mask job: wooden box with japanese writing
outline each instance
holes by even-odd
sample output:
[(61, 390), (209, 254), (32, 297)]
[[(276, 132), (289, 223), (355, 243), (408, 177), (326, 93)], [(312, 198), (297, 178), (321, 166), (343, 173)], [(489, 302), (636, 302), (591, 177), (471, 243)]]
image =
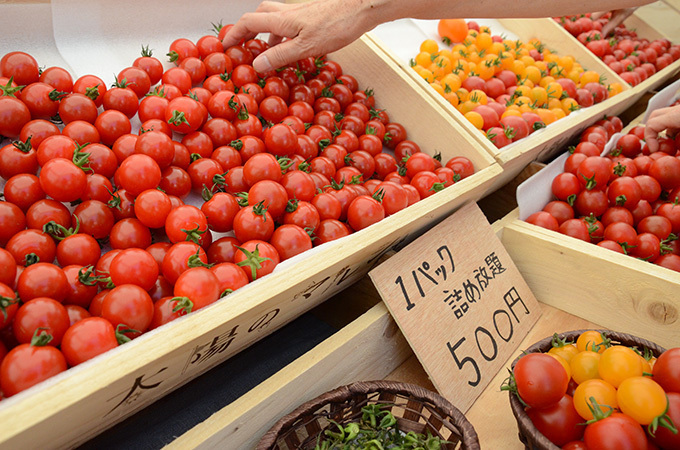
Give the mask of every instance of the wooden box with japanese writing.
[[(582, 45), (573, 39), (553, 19), (509, 19), (468, 21), (457, 41), (468, 33), (462, 44), (441, 43), (438, 21), (405, 19), (376, 27), (369, 35), (417, 84), (421, 91), (430, 96), (465, 128), (506, 169), (498, 187), (510, 180), (530, 162), (536, 160), (544, 161), (558, 153), (566, 143), (587, 127), (608, 115), (615, 115), (625, 110), (645, 92), (644, 88), (633, 89)], [(450, 34), (459, 30), (442, 28), (441, 32)]]
[[(413, 81), (378, 51), (371, 40), (363, 38), (328, 58), (341, 65), (345, 73), (354, 76), (362, 88), (374, 88), (377, 107), (386, 109), (393, 121), (403, 124), (409, 136), (428, 155), (440, 154), (445, 162), (454, 156), (464, 156), (474, 164), (474, 174), (371, 226), (315, 248), (284, 262), (272, 273), (254, 281), (211, 305), (149, 332), (129, 342), (0, 402), (0, 448), (70, 447), (84, 441), (179, 387), (347, 287), (367, 272), (384, 252), (414, 237), (455, 210), (465, 202), (477, 200), (490, 190), (493, 180), (503, 172), (500, 166), (460, 129), (459, 125), (428, 98), (420, 96), (413, 87)], [(60, 40), (60, 51), (71, 68), (82, 67), (84, 54)], [(172, 41), (149, 37), (141, 26), (129, 32), (135, 36), (135, 53), (139, 42), (151, 39), (153, 48), (167, 48)], [(59, 26), (69, 12), (53, 6), (54, 36), (61, 37)], [(94, 33), (91, 40), (79, 37), (77, 42), (109, 49), (130, 45), (127, 41), (117, 47), (112, 42), (107, 48)], [(22, 10), (2, 4), (0, 13), (21, 23)], [(195, 25), (184, 30), (184, 36), (195, 40), (206, 33)], [(132, 27), (134, 20), (110, 19)], [(96, 15), (98, 6), (94, 3), (88, 13)], [(44, 48), (40, 46), (35, 52), (45, 54)], [(203, 17), (213, 17), (207, 11)], [(229, 23), (238, 17), (228, 17)], [(178, 38), (176, 30), (170, 36)], [(197, 19), (194, 24), (205, 25)]]

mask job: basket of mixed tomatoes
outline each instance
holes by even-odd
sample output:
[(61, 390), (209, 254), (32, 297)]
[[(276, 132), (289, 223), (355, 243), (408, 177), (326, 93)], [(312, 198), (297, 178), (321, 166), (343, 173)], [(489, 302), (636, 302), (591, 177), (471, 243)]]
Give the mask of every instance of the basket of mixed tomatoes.
[(509, 391), (511, 407), (518, 424), (520, 440), (530, 449), (644, 449), (649, 448), (672, 449), (680, 448), (680, 435), (676, 427), (680, 422), (680, 347), (667, 350), (651, 342), (625, 333), (601, 330), (579, 330), (553, 335), (534, 344), (513, 362), (511, 374), (501, 389)]

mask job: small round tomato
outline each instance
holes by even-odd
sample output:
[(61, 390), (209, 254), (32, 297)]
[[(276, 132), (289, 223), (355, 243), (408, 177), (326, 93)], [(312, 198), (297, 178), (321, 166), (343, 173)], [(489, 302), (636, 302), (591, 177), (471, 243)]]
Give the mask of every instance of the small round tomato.
[(19, 308), (14, 319), (12, 327), (14, 335), (19, 343), (24, 344), (30, 343), (34, 335), (44, 329), (53, 338), (46, 344), (56, 347), (60, 345), (63, 336), (70, 325), (67, 309), (59, 302), (50, 298), (44, 297), (37, 297), (26, 302)]
[(241, 246), (237, 247), (237, 250), (234, 256), (234, 263), (240, 266), (250, 281), (257, 279), (272, 272), (280, 261), (280, 257), (275, 247), (269, 243), (264, 241), (255, 239), (244, 242)]
[(145, 250), (136, 248), (124, 249), (116, 255), (111, 262), (109, 269), (109, 274), (114, 285), (119, 286), (125, 284), (134, 284), (142, 288), (147, 291), (151, 289), (155, 284), (159, 274), (159, 270), (158, 265), (152, 255)]
[(674, 348), (667, 350), (658, 357), (657, 360), (652, 369), (653, 379), (664, 388), (665, 391), (670, 392), (675, 392), (680, 393), (680, 348)]
[(627, 415), (616, 412), (605, 418), (597, 421), (587, 426), (584, 433), (584, 441), (588, 449), (617, 450), (624, 450), (644, 449), (648, 448), (645, 433), (639, 425)]
[(639, 356), (631, 348), (619, 345), (608, 347), (601, 355), (598, 370), (601, 378), (609, 383), (616, 388), (626, 379), (631, 377), (642, 376), (642, 367)]
[(118, 341), (116, 335), (116, 331), (111, 323), (106, 319), (99, 317), (88, 317), (76, 323), (69, 328), (63, 336), (61, 348), (69, 366), (75, 366), (109, 350), (118, 346)]
[(193, 304), (193, 311), (197, 310), (217, 301), (220, 295), (219, 282), (216, 276), (210, 269), (203, 267), (193, 267), (183, 272), (178, 278), (174, 286), (173, 292), (175, 297), (187, 297)]
[(4, 357), (0, 366), (0, 388), (6, 398), (12, 396), (67, 369), (66, 361), (61, 351), (54, 347), (45, 345), (52, 337), (44, 333), (39, 336), (35, 336), (31, 343), (21, 344), (14, 348)]
[(665, 392), (661, 386), (649, 377), (639, 376), (628, 378), (622, 381), (617, 390), (617, 398), (619, 409), (638, 423), (642, 425), (649, 425), (656, 419), (665, 414), (668, 404)]
[(594, 405), (591, 399), (594, 399), (600, 406), (615, 409), (619, 406), (616, 395), (616, 388), (606, 381), (599, 379), (590, 379), (584, 381), (577, 386), (574, 392), (573, 398), (574, 406), (578, 413), (583, 419), (588, 420), (593, 419), (593, 413), (591, 409)]
[(39, 262), (24, 269), (19, 277), (17, 285), (17, 291), (21, 299), (25, 302), (34, 298), (41, 297), (48, 297), (62, 303), (68, 292), (68, 282), (62, 269), (55, 265), (45, 262)]
[(540, 432), (554, 444), (560, 447), (571, 441), (577, 440), (581, 439), (585, 430), (581, 424), (582, 420), (575, 408), (571, 397), (565, 394), (560, 401), (553, 405), (543, 408), (527, 408), (526, 412), (534, 425)]
[[(118, 285), (108, 293), (104, 299), (102, 305), (102, 317), (108, 320), (113, 326), (123, 325), (129, 329), (124, 334), (131, 338), (139, 335), (147, 330), (153, 315), (153, 303), (147, 291), (137, 285), (129, 284)], [(153, 266), (157, 268), (154, 261)]]
[(566, 393), (569, 379), (564, 367), (555, 359), (548, 355), (539, 353), (530, 353), (520, 358), (513, 369), (518, 394), (526, 404), (534, 408), (541, 408), (550, 406), (559, 402)]
[(312, 241), (308, 233), (303, 229), (297, 225), (291, 224), (284, 224), (277, 228), (270, 239), (270, 243), (275, 247), (280, 257), (281, 261), (288, 259), (296, 255), (312, 248)]

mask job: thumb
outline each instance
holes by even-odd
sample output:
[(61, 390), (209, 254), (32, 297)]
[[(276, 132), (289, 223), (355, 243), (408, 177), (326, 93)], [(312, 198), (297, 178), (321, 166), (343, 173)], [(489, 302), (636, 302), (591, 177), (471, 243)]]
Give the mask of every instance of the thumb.
[(274, 70), (297, 61), (309, 55), (305, 55), (296, 41), (300, 38), (293, 38), (295, 39), (286, 40), (281, 43), (270, 48), (256, 57), (253, 62), (253, 68), (259, 73), (263, 73)]

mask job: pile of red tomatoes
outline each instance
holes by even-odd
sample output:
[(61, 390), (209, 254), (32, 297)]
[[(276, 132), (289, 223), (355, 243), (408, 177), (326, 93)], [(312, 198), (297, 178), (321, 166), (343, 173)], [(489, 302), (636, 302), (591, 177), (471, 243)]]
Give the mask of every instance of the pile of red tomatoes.
[(625, 24), (618, 25), (611, 36), (604, 36), (601, 32), (602, 28), (608, 21), (611, 14), (609, 13), (594, 21), (589, 14), (578, 16), (569, 16), (556, 19), (568, 32), (574, 36), (593, 53), (605, 63), (625, 81), (633, 86), (640, 83), (680, 58), (680, 45), (672, 45), (668, 39), (655, 39), (651, 41), (638, 36), (636, 31), (626, 28)]
[(680, 421), (680, 348), (669, 349), (656, 357), (647, 349), (630, 347), (620, 344), (613, 344), (606, 334), (592, 329), (580, 334), (575, 342), (566, 342), (554, 334), (551, 350), (546, 353), (529, 353), (521, 357), (514, 366), (512, 374), (503, 389), (515, 392), (525, 407), (525, 411), (537, 430), (557, 446), (565, 450), (673, 449), (680, 448), (680, 434), (676, 431)]
[[(35, 58), (18, 50), (0, 58), (0, 135), (15, 140), (0, 146), (0, 176), (5, 181), (0, 209), (0, 388), (5, 398), (178, 317), (201, 308), (273, 271), (278, 263), (316, 246), (361, 230), (475, 172), (471, 162), (462, 156), (442, 163), (407, 138), (405, 127), (390, 120), (386, 111), (376, 109), (371, 90), (359, 90), (357, 80), (331, 60), (309, 58), (278, 71), (258, 75), (252, 67), (253, 58), (268, 47), (264, 40), (252, 39), (224, 50), (221, 41), (227, 26), (216, 36), (174, 40), (168, 54), (176, 65), (167, 68), (147, 50), (118, 74), (116, 83), (109, 88), (97, 75), (85, 75), (75, 80), (60, 66), (41, 70)], [(138, 134), (132, 130), (135, 116), (141, 124)]]
[(605, 156), (600, 156), (610, 136), (621, 129), (623, 123), (616, 117), (611, 117), (587, 129), (564, 164), (564, 171), (553, 179), (551, 189), (555, 199), (547, 204), (542, 210), (529, 216), (526, 221), (570, 236), (680, 272), (680, 248), (677, 237), (680, 232), (680, 160), (678, 156), (680, 137), (659, 136), (659, 151), (650, 153), (644, 139), (644, 126), (636, 126), (619, 138), (613, 150)]

